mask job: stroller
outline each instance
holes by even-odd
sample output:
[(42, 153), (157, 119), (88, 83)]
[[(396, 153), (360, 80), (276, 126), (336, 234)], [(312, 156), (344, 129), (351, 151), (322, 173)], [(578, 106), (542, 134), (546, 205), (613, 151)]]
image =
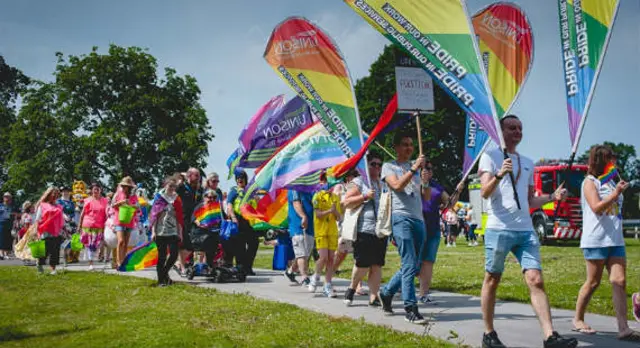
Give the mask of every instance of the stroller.
[(203, 252), (210, 256), (214, 254), (213, 261), (208, 263), (198, 262), (197, 257), (194, 253), (191, 259), (186, 266), (186, 277), (190, 280), (197, 276), (209, 278), (214, 282), (218, 283), (235, 282), (246, 282), (246, 273), (235, 267), (228, 267), (224, 265), (224, 251), (220, 243), (218, 231), (214, 232), (207, 229), (193, 226), (190, 236), (194, 251), (195, 252)]

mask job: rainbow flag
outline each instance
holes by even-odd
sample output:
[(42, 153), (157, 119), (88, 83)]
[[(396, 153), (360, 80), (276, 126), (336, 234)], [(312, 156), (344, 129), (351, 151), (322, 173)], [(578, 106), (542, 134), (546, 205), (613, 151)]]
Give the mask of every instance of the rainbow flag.
[(558, 0), (558, 4), (560, 24), (561, 52), (563, 63), (570, 137), (572, 144), (572, 155), (576, 152), (591, 100), (593, 96), (597, 79), (600, 72), (618, 8), (619, 4), (618, 0)]
[[(494, 3), (477, 12), (472, 18), (472, 22), (494, 100), (498, 118), (503, 117), (509, 111), (516, 100), (526, 80), (533, 62), (533, 40), (532, 29), (524, 12), (517, 5), (510, 3)], [(488, 134), (468, 113), (467, 115), (463, 172), (464, 178), (468, 175), (490, 141)]]
[(478, 52), (475, 40), (475, 35), (471, 26), (464, 1), (454, 0), (345, 0), (346, 3), (376, 29), (392, 42), (405, 51), (420, 64), (440, 87), (450, 95), (464, 111), (468, 113), (494, 140), (504, 148), (502, 134), (496, 131), (497, 115), (493, 97)]
[(266, 194), (258, 200), (255, 208), (249, 204), (243, 205), (241, 208), (241, 215), (249, 222), (253, 229), (259, 231), (271, 229), (284, 229), (288, 228), (288, 211), (287, 190), (281, 189), (276, 191), (273, 198), (270, 194)]
[(246, 203), (256, 191), (263, 189), (269, 193), (281, 188), (287, 188), (297, 179), (315, 172), (321, 169), (326, 169), (344, 161), (346, 157), (329, 132), (320, 122), (316, 122), (280, 148), (269, 161), (256, 170), (256, 174), (249, 184), (243, 198), (242, 205)]
[(208, 228), (217, 227), (221, 225), (222, 219), (222, 215), (220, 202), (217, 200), (212, 202), (205, 204), (204, 203), (197, 207), (193, 214), (194, 214), (194, 221), (199, 223), (201, 227)]
[(157, 265), (158, 259), (158, 252), (157, 247), (155, 242), (148, 242), (133, 249), (126, 255), (125, 259), (120, 266), (118, 270), (122, 272), (128, 272), (135, 271), (143, 269)]
[[(304, 18), (300, 17), (289, 17), (277, 25), (272, 33), (265, 50), (264, 57), (267, 62), (310, 107), (312, 114), (316, 115), (334, 139), (339, 147), (348, 158), (354, 156), (362, 146), (363, 140), (358, 110), (351, 78), (345, 61), (340, 51), (331, 38), (321, 29)], [(367, 173), (367, 167), (361, 161), (360, 168), (363, 173)]]
[(612, 180), (618, 176), (618, 171), (616, 167), (613, 163), (609, 163), (605, 168), (603, 174), (599, 176), (598, 177), (598, 178), (601, 183), (601, 184), (605, 184)]

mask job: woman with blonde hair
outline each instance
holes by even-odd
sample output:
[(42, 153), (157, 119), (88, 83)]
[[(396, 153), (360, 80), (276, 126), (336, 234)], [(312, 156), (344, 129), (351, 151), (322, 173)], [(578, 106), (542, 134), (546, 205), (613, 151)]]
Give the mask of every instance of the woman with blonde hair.
[[(136, 186), (133, 180), (130, 176), (126, 176), (120, 182), (111, 204), (115, 215), (114, 219), (115, 229), (118, 241), (116, 256), (117, 268), (120, 266), (126, 255), (127, 249), (131, 235), (131, 233), (134, 229), (137, 221), (135, 214), (139, 214), (138, 199), (134, 192)], [(120, 216), (120, 210), (124, 208), (131, 209), (131, 208), (135, 209), (134, 217), (129, 220), (131, 221), (121, 221)]]
[(42, 195), (36, 206), (36, 216), (33, 222), (37, 224), (37, 234), (40, 239), (45, 241), (45, 256), (38, 259), (38, 264), (37, 269), (39, 273), (44, 273), (43, 267), (48, 257), (51, 270), (51, 276), (56, 274), (56, 267), (59, 263), (60, 252), (60, 248), (62, 240), (60, 235), (64, 225), (64, 219), (63, 208), (55, 203), (60, 196), (60, 192), (58, 188), (54, 187), (50, 187)]

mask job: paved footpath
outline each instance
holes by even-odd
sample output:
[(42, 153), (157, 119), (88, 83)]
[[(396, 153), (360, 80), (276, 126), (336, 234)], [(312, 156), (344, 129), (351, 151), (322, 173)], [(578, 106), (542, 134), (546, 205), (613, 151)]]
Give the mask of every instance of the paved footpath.
[[(340, 296), (336, 299), (329, 299), (322, 296), (321, 291), (311, 294), (304, 288), (292, 285), (280, 272), (268, 270), (256, 270), (257, 276), (249, 277), (246, 283), (236, 283), (216, 284), (197, 277), (192, 281), (181, 278), (172, 271), (172, 280), (188, 282), (197, 286), (217, 289), (223, 292), (248, 294), (263, 299), (288, 303), (307, 309), (335, 316), (343, 316), (355, 319), (363, 318), (369, 323), (391, 327), (396, 330), (431, 335), (454, 343), (476, 347), (480, 346), (483, 329), (479, 297), (443, 292), (431, 293), (438, 305), (420, 306), (421, 313), (431, 319), (429, 325), (423, 326), (408, 323), (404, 319), (402, 303), (398, 295), (394, 300), (394, 316), (388, 317), (383, 315), (381, 310), (367, 307), (368, 297), (357, 297), (351, 307), (346, 307), (342, 300), (348, 281), (343, 279), (334, 279), (334, 286)], [(540, 326), (529, 304), (499, 301), (496, 306), (496, 329), (502, 341), (509, 347), (542, 347), (542, 342)], [(571, 332), (573, 311), (567, 310), (553, 309), (552, 313), (555, 329), (565, 336), (578, 338), (581, 347), (640, 347), (640, 344), (622, 342), (616, 339), (616, 329), (615, 318), (606, 316), (587, 314), (586, 321), (600, 333), (593, 335), (587, 335)], [(155, 268), (142, 271), (122, 274), (152, 279), (155, 279)], [(68, 270), (77, 271), (87, 271), (87, 265), (69, 265)], [(637, 330), (640, 326), (632, 321), (631, 326)], [(106, 273), (115, 273), (109, 269)], [(7, 264), (5, 260), (0, 265)]]

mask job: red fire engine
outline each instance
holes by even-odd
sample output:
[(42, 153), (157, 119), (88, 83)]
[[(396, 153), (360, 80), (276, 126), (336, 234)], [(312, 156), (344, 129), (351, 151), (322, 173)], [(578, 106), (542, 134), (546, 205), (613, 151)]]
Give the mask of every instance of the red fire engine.
[[(541, 242), (552, 239), (561, 240), (571, 240), (580, 239), (582, 232), (582, 215), (580, 198), (582, 182), (585, 178), (588, 166), (583, 164), (572, 164), (571, 171), (567, 171), (567, 163), (552, 161), (541, 161), (536, 164), (534, 175), (535, 196), (539, 196), (553, 193), (562, 182), (569, 194), (565, 202), (551, 202), (536, 210), (531, 209), (530, 212), (535, 230), (539, 237)], [(559, 203), (559, 207), (556, 215), (556, 207)]]

